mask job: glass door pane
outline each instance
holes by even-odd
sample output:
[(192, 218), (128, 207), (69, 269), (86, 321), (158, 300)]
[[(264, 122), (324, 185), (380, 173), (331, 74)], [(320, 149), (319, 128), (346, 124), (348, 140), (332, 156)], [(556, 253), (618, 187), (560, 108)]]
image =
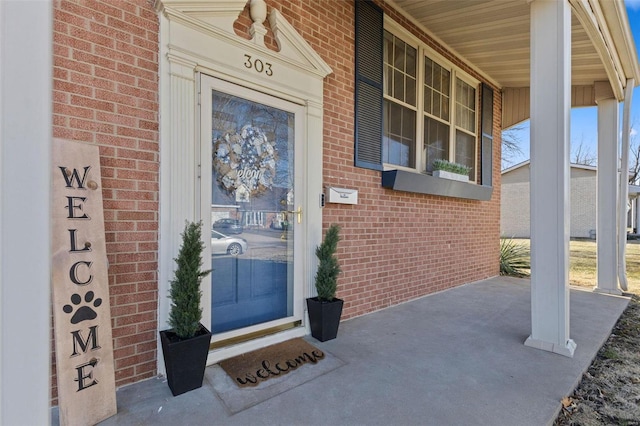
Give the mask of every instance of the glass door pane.
[(293, 316), (294, 236), (297, 219), (294, 206), (294, 162), (295, 114), (291, 111), (212, 89), (211, 174), (211, 327), (214, 334), (235, 330)]

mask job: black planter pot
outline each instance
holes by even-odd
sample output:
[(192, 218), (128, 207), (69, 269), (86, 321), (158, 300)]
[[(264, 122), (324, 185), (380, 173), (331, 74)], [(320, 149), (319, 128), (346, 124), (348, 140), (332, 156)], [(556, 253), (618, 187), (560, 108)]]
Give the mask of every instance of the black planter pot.
[(335, 298), (331, 301), (320, 301), (317, 297), (307, 298), (307, 304), (311, 331), (313, 337), (322, 342), (336, 338), (337, 334), (344, 302), (340, 299)]
[(202, 386), (207, 357), (209, 349), (211, 334), (207, 328), (200, 324), (200, 328), (197, 333), (193, 338), (182, 340), (171, 330), (160, 331), (160, 335), (164, 358), (168, 384), (174, 396), (196, 389)]

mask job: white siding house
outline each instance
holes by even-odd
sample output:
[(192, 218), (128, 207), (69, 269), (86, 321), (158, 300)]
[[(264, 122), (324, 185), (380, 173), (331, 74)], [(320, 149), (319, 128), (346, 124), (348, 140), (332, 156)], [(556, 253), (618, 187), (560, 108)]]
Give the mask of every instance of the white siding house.
[[(530, 161), (524, 162), (502, 171), (501, 218), (501, 235), (505, 237), (530, 238)], [(571, 202), (570, 207), (570, 238), (594, 238), (596, 226), (596, 167), (576, 164), (571, 164), (570, 183)]]

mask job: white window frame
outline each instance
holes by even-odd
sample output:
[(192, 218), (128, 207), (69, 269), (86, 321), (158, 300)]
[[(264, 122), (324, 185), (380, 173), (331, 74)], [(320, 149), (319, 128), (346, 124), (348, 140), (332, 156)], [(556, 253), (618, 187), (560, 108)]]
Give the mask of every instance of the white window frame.
[(480, 123), (481, 111), (480, 98), (481, 82), (467, 73), (420, 40), (396, 22), (385, 15), (384, 24), (384, 30), (389, 32), (417, 50), (416, 95), (416, 107), (401, 102), (396, 99), (384, 94), (384, 100), (393, 102), (416, 111), (416, 126), (415, 169), (382, 161), (384, 170), (393, 170), (400, 169), (424, 174), (426, 168), (424, 150), (424, 116), (443, 122), (440, 118), (425, 113), (424, 106), (424, 88), (425, 56), (442, 67), (450, 71), (449, 130), (449, 161), (455, 162), (456, 137), (456, 129), (471, 135), (468, 130), (456, 126), (456, 82), (458, 78), (475, 89), (475, 131), (473, 135), (475, 139), (474, 162), (474, 176), (470, 177), (470, 182), (477, 182), (479, 171), (478, 153), (480, 138)]

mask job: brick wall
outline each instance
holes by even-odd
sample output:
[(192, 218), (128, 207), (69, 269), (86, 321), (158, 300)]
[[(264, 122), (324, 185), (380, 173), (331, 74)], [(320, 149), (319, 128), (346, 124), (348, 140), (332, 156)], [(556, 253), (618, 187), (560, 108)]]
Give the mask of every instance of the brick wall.
[[(394, 191), (382, 188), (380, 172), (354, 167), (354, 5), (352, 0), (317, 1), (313, 0), (289, 1), (267, 1), (269, 6), (279, 9), (283, 14), (331, 67), (334, 72), (325, 79), (324, 118), (324, 154), (323, 163), (324, 185), (358, 189), (359, 205), (327, 204), (323, 212), (324, 229), (331, 223), (339, 223), (343, 230), (339, 250), (339, 257), (344, 271), (339, 278), (338, 296), (345, 299), (343, 318), (353, 317), (458, 285), (497, 275), (499, 254), (500, 146), (501, 93), (496, 89), (494, 97), (494, 144), (493, 175), (494, 189), (491, 202), (483, 202)], [(378, 2), (391, 17), (404, 25), (435, 50), (479, 80), (484, 79), (420, 31), (403, 17), (382, 3)]]
[[(117, 386), (147, 378), (156, 374), (158, 214), (159, 145), (158, 136), (158, 18), (150, 0), (103, 1), (99, 0), (54, 1), (54, 51), (53, 136), (99, 146), (103, 188), (106, 246), (109, 264), (109, 284)], [(52, 403), (57, 403), (54, 355)]]
[[(54, 19), (54, 136), (94, 144), (100, 147), (106, 227), (117, 386), (156, 375), (158, 208), (158, 18), (150, 0), (107, 1), (103, 0), (55, 1)], [(500, 180), (500, 93), (496, 90), (494, 104), (494, 189), (492, 201), (483, 202), (394, 191), (382, 188), (380, 172), (354, 167), (354, 63), (354, 6), (352, 0), (266, 0), (269, 6), (279, 9), (335, 72), (325, 79), (323, 174), (325, 185), (359, 189), (359, 204), (355, 206), (328, 204), (323, 211), (323, 224), (340, 223), (343, 228), (339, 254), (344, 272), (340, 277), (338, 295), (346, 300), (344, 318), (356, 316), (454, 286), (498, 274), (498, 255)], [(423, 34), (400, 15), (382, 4), (386, 12), (443, 55), (478, 79), (482, 78)], [(235, 30), (241, 34), (249, 22), (246, 9)], [(270, 33), (266, 39), (271, 47), (276, 45)]]

